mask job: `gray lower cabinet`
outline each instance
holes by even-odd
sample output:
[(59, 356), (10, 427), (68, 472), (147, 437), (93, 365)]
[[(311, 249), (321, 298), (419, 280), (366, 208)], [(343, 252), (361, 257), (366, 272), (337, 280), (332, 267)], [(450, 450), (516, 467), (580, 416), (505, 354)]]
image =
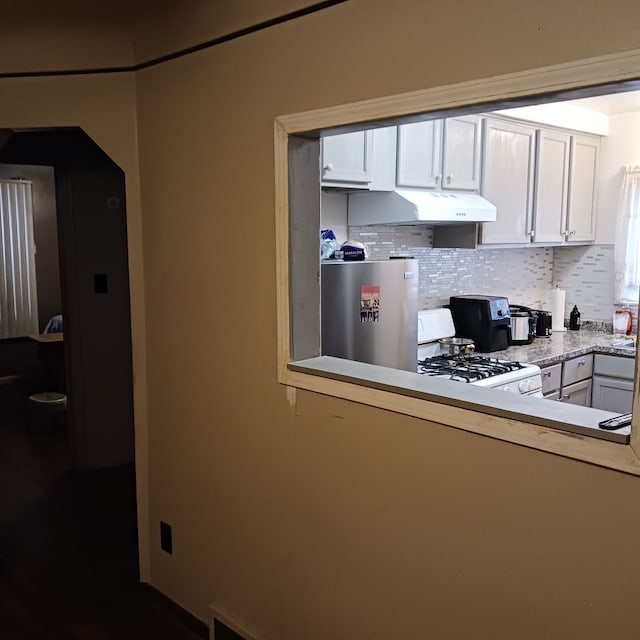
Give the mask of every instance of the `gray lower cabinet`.
[(590, 407), (591, 403), (592, 374), (593, 370), (593, 354), (586, 354), (586, 355), (574, 357), (564, 361), (562, 372), (562, 385), (560, 397), (561, 401), (566, 403)]
[(563, 389), (577, 382), (586, 380), (591, 378), (593, 371), (593, 365), (594, 361), (592, 353), (575, 357), (564, 361), (562, 375), (562, 387)]
[(602, 354), (596, 354), (594, 366), (592, 401), (592, 407), (622, 414), (632, 412), (633, 398), (635, 359)]
[(594, 375), (593, 380), (592, 403), (591, 407), (622, 414), (632, 412), (633, 396), (633, 389), (634, 385), (633, 380), (626, 380), (602, 376)]
[(542, 368), (541, 369), (542, 391), (544, 399), (559, 400), (560, 398), (561, 379), (562, 367), (562, 363), (558, 363)]
[(635, 359), (605, 354), (589, 354), (568, 359), (563, 362), (541, 368), (542, 388), (543, 398), (605, 410), (617, 413), (631, 413), (633, 401)]
[(589, 354), (572, 358), (562, 362), (541, 368), (542, 392), (545, 399), (555, 400), (583, 406), (591, 406), (593, 355)]
[(589, 407), (591, 406), (592, 382), (591, 377), (589, 379), (574, 383), (567, 386), (563, 386), (561, 394), (561, 401), (566, 403)]

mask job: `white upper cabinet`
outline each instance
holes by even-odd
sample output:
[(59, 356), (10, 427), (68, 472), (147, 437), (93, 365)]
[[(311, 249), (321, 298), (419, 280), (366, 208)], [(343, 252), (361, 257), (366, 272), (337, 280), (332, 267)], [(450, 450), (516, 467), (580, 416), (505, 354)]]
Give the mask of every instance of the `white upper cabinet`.
[(396, 181), (397, 185), (401, 187), (430, 188), (439, 188), (442, 181), (442, 156), (443, 120), (428, 121), (398, 126), (397, 176)]
[(481, 194), (497, 206), (497, 222), (482, 224), (479, 237), (481, 244), (546, 244), (555, 245), (593, 242), (595, 235), (595, 197), (600, 137), (580, 134), (536, 125), (486, 117), (484, 127), (483, 173)]
[(598, 159), (600, 139), (593, 136), (573, 135), (571, 142), (571, 156), (569, 186), (566, 233), (566, 239), (569, 243), (574, 242), (586, 242), (593, 241), (595, 237), (595, 210), (596, 190), (598, 171)]
[(535, 149), (535, 127), (497, 119), (485, 118), (484, 125), (483, 173), (481, 194), (497, 207), (496, 221), (481, 225), (480, 240), (483, 244), (524, 244), (530, 241), (533, 200)]
[(478, 191), (497, 208), (496, 221), (479, 225), (478, 241), (484, 245), (524, 245), (535, 244), (558, 245), (592, 243), (595, 237), (595, 203), (600, 141), (599, 137), (490, 114), (485, 116), (460, 116), (322, 137), (321, 142), (321, 186), (354, 190), (391, 191), (397, 188), (411, 188), (441, 191)]
[(442, 189), (450, 189), (476, 191), (480, 188), (481, 144), (481, 117), (472, 115), (448, 118), (444, 120), (443, 152), (442, 159)]
[(473, 115), (448, 118), (444, 120), (434, 120), (398, 126), (397, 180), (398, 187), (478, 191), (480, 186), (481, 132), (481, 118)]
[(396, 164), (397, 126), (391, 126), (375, 129), (322, 137), (321, 142), (321, 187), (336, 187), (344, 189), (359, 189), (389, 191), (395, 189)]
[(371, 180), (371, 174), (373, 139), (373, 130), (367, 130), (322, 137), (321, 180), (322, 185), (362, 188), (367, 188)]
[(537, 131), (536, 142), (536, 174), (532, 241), (557, 244), (564, 242), (567, 216), (567, 202), (571, 135), (559, 131), (542, 129)]

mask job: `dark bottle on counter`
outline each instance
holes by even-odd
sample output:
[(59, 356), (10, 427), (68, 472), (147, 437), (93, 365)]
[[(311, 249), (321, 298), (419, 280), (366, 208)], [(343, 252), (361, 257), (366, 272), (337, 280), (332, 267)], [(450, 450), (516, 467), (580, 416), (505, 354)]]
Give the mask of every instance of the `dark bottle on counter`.
[(581, 315), (578, 309), (576, 304), (570, 314), (569, 321), (569, 330), (579, 330), (581, 323)]

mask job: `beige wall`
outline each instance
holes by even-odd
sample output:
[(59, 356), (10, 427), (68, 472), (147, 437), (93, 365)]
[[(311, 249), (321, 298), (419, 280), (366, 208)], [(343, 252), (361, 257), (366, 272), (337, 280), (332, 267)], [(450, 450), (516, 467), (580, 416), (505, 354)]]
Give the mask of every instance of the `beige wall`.
[[(361, 406), (301, 392), (291, 407), (285, 389), (276, 383), (273, 158), (272, 125), (276, 115), (640, 47), (633, 20), (600, 2), (397, 2), (354, 0), (338, 7), (138, 74), (138, 87), (149, 355), (151, 576), (153, 584), (204, 619), (211, 601), (260, 639), (367, 638), (565, 638), (635, 637), (635, 576), (640, 568), (628, 545), (640, 532), (639, 480), (629, 476)], [(173, 524), (174, 554), (170, 557), (158, 550), (158, 520)], [(618, 3), (638, 17), (635, 3)]]
[[(343, 401), (300, 391), (290, 404), (285, 388), (276, 383), (273, 120), (278, 115), (640, 47), (636, 2), (448, 2), (437, 5), (416, 0), (353, 0), (341, 6), (138, 73), (136, 77), (143, 225), (139, 219), (133, 93), (129, 76), (0, 81), (0, 127), (81, 124), (127, 172), (132, 279), (138, 463), (146, 468), (144, 328), (148, 346), (149, 473), (138, 481), (149, 484), (150, 528), (141, 521), (142, 544), (150, 531), (150, 582), (204, 620), (211, 602), (261, 640), (308, 640), (330, 638), (561, 638), (566, 639), (635, 638), (636, 579), (640, 566), (632, 544), (640, 533), (639, 479), (616, 472)], [(173, 526), (174, 552), (170, 557), (159, 550), (159, 519)], [(199, 16), (183, 33), (200, 41), (205, 17)], [(217, 16), (206, 16), (207, 31), (217, 35)], [(144, 238), (145, 314), (141, 251)]]
[[(44, 16), (39, 20), (37, 12), (5, 11), (0, 26), (0, 73), (46, 72), (75, 69), (99, 69), (113, 67), (129, 67), (133, 62), (133, 51), (129, 35), (119, 26), (107, 21), (104, 16), (94, 16), (82, 21), (81, 16), (69, 23), (60, 13), (53, 21)], [(57, 6), (49, 2), (49, 9), (58, 10)]]
[[(171, 0), (150, 1), (154, 2), (150, 11), (138, 11), (132, 22), (131, 31), (136, 62), (143, 62), (213, 40), (215, 39), (316, 4), (316, 0), (243, 0), (239, 2), (235, 0), (183, 0), (178, 3)], [(158, 24), (170, 24), (170, 29), (159, 29)], [(137, 4), (145, 4), (143, 0)]]

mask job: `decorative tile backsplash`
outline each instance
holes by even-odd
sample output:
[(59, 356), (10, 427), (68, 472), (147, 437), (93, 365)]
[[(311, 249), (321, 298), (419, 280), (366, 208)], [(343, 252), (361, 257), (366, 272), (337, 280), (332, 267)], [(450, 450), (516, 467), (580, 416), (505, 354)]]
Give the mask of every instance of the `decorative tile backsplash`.
[(614, 263), (614, 245), (594, 245), (592, 246), (558, 247), (554, 248), (554, 262), (553, 281), (566, 290), (567, 314), (572, 310), (574, 304), (578, 306), (583, 320), (604, 324), (611, 331), (613, 310), (620, 308), (631, 309), (634, 319), (634, 333), (637, 325), (637, 306), (622, 306), (615, 304), (613, 283)]
[(594, 320), (606, 320), (610, 322), (614, 306), (613, 277), (614, 264), (613, 259), (613, 246), (597, 245), (590, 246), (558, 247), (554, 249), (554, 262), (553, 281), (560, 284), (562, 289), (566, 290), (567, 314), (571, 311), (573, 305), (577, 305), (583, 318)]
[(475, 250), (455, 249), (434, 249), (432, 245), (433, 228), (424, 226), (365, 226), (349, 228), (349, 238), (366, 244), (370, 259), (386, 259), (392, 256), (413, 256), (419, 260), (420, 294), (419, 306), (423, 309), (437, 308), (447, 303), (450, 295), (469, 294), (505, 295), (511, 304), (520, 304), (539, 309), (549, 309), (550, 290), (558, 282), (566, 292), (566, 319), (574, 304), (578, 306), (583, 322), (611, 322), (612, 311), (615, 307), (613, 300), (613, 247), (604, 245), (571, 247), (481, 248)]

